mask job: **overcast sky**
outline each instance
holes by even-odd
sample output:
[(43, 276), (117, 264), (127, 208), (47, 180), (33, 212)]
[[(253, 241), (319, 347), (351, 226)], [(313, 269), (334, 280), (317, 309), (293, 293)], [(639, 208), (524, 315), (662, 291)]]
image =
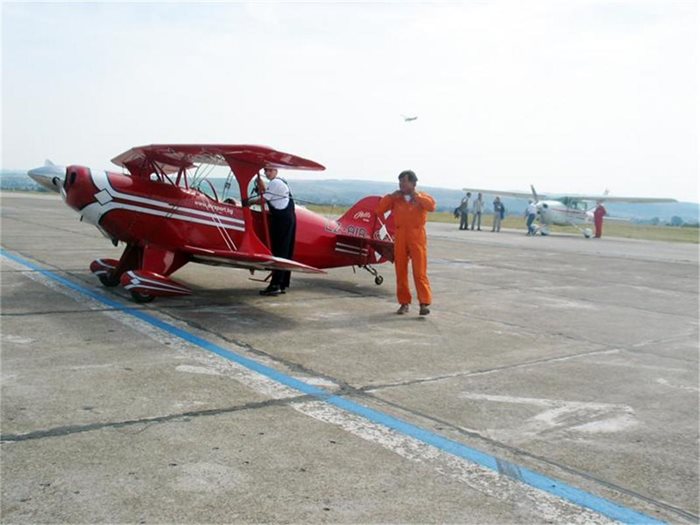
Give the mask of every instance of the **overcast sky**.
[[(392, 180), (404, 169), (416, 170), (420, 185), (460, 188), (465, 186), (527, 191), (532, 183), (541, 192), (602, 193), (607, 187), (613, 195), (674, 197), (684, 201), (698, 201), (699, 142), (698, 137), (698, 5), (694, 0), (623, 0), (487, 1), (459, 2), (381, 2), (123, 3), (2, 3), (2, 168), (34, 168), (50, 157), (55, 163), (110, 167), (109, 159), (133, 146), (155, 143), (242, 143), (266, 145), (315, 160), (328, 168), (323, 174), (284, 174), (293, 177)], [(415, 121), (405, 123), (401, 115), (419, 116)]]

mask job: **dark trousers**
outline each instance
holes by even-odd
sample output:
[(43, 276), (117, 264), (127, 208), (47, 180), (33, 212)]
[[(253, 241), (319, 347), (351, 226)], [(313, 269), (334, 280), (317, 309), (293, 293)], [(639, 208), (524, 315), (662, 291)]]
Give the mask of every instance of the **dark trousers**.
[(462, 230), (466, 230), (468, 227), (468, 212), (464, 211), (460, 211), (460, 225), (459, 229)]
[[(269, 225), (272, 255), (288, 259), (293, 259), (296, 227), (296, 221), (294, 204), (291, 198), (289, 204), (284, 210), (278, 210), (270, 206)], [(289, 287), (291, 271), (273, 270), (271, 278), (270, 285), (285, 288)]]
[(481, 222), (481, 212), (475, 212), (473, 215), (471, 230), (475, 230), (474, 229), (476, 223), (478, 229), (480, 230)]
[(536, 231), (535, 226), (534, 228), (533, 223), (536, 217), (536, 214), (529, 214), (527, 218), (527, 221), (528, 235), (535, 235)]

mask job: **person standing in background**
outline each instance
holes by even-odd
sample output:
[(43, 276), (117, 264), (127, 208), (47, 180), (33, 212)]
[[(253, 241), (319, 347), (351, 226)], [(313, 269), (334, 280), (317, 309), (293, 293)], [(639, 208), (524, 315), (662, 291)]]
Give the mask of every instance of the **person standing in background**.
[(595, 238), (601, 238), (602, 234), (603, 224), (603, 217), (607, 215), (607, 212), (603, 205), (603, 201), (597, 201), (597, 204), (594, 213)]
[(480, 224), (481, 226), (481, 217), (483, 210), (483, 202), (482, 193), (478, 193), (477, 199), (474, 201), (473, 208), (473, 216), (471, 228), (472, 232), (474, 229), (476, 223), (478, 231), (481, 231)]
[(469, 206), (469, 202), (471, 198), (471, 193), (467, 192), (464, 198), (463, 197), (459, 207), (460, 224), (459, 229), (462, 230), (467, 230), (468, 228)]
[(493, 221), (492, 232), (500, 232), (501, 226), (501, 222), (504, 217), (505, 211), (505, 207), (501, 201), (499, 196), (496, 196), (493, 202)]
[(536, 205), (532, 199), (528, 200), (528, 205), (525, 214), (526, 217), (527, 233), (528, 236), (533, 236), (537, 233), (535, 227), (533, 224), (536, 218), (537, 213), (537, 209)]

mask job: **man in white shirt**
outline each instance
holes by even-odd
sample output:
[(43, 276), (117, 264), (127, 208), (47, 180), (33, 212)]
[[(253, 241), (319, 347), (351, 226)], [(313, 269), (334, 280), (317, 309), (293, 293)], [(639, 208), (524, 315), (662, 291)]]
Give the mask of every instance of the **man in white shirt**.
[[(274, 168), (265, 168), (264, 173), (269, 182), (262, 196), (268, 204), (269, 212), (269, 226), (272, 255), (292, 260), (294, 248), (296, 227), (296, 222), (294, 202), (288, 186), (285, 181), (277, 177), (278, 170)], [(266, 289), (260, 291), (260, 295), (271, 296), (285, 293), (285, 289), (289, 287), (291, 271), (273, 270), (270, 283)], [(253, 203), (260, 199), (251, 199), (248, 204)]]
[(536, 229), (533, 223), (536, 217), (537, 213), (537, 207), (533, 200), (529, 200), (526, 212), (528, 233), (527, 231), (527, 236), (534, 236), (536, 233)]

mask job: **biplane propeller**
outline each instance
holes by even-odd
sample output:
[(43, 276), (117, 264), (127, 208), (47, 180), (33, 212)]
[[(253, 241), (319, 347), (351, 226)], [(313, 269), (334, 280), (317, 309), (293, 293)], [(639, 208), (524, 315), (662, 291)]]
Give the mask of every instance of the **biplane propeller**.
[[(78, 212), (81, 220), (92, 224), (116, 245), (121, 242), (126, 246), (119, 260), (103, 258), (92, 261), (90, 269), (106, 287), (122, 285), (136, 302), (148, 302), (159, 296), (190, 295), (191, 289), (169, 277), (188, 262), (227, 266), (255, 271), (287, 270), (310, 273), (324, 273), (325, 269), (350, 266), (366, 269), (379, 285), (384, 280), (373, 266), (393, 259), (394, 222), (391, 216), (378, 216), (375, 212), (380, 196), (368, 196), (359, 201), (339, 219), (331, 220), (300, 206), (296, 207), (297, 229), (293, 260), (276, 257), (271, 252), (267, 224), (268, 211), (264, 200), (260, 206), (244, 207), (239, 203), (248, 201), (248, 188), (263, 168), (324, 171), (324, 166), (310, 160), (262, 146), (248, 145), (151, 145), (132, 148), (111, 160), (127, 172), (116, 173), (75, 165), (61, 167), (47, 161), (46, 165), (29, 171), (29, 176), (43, 186), (61, 194), (66, 204)], [(203, 177), (193, 186), (194, 174), (207, 165), (228, 166), (240, 189), (240, 201), (229, 199), (221, 200), (212, 182)]]

